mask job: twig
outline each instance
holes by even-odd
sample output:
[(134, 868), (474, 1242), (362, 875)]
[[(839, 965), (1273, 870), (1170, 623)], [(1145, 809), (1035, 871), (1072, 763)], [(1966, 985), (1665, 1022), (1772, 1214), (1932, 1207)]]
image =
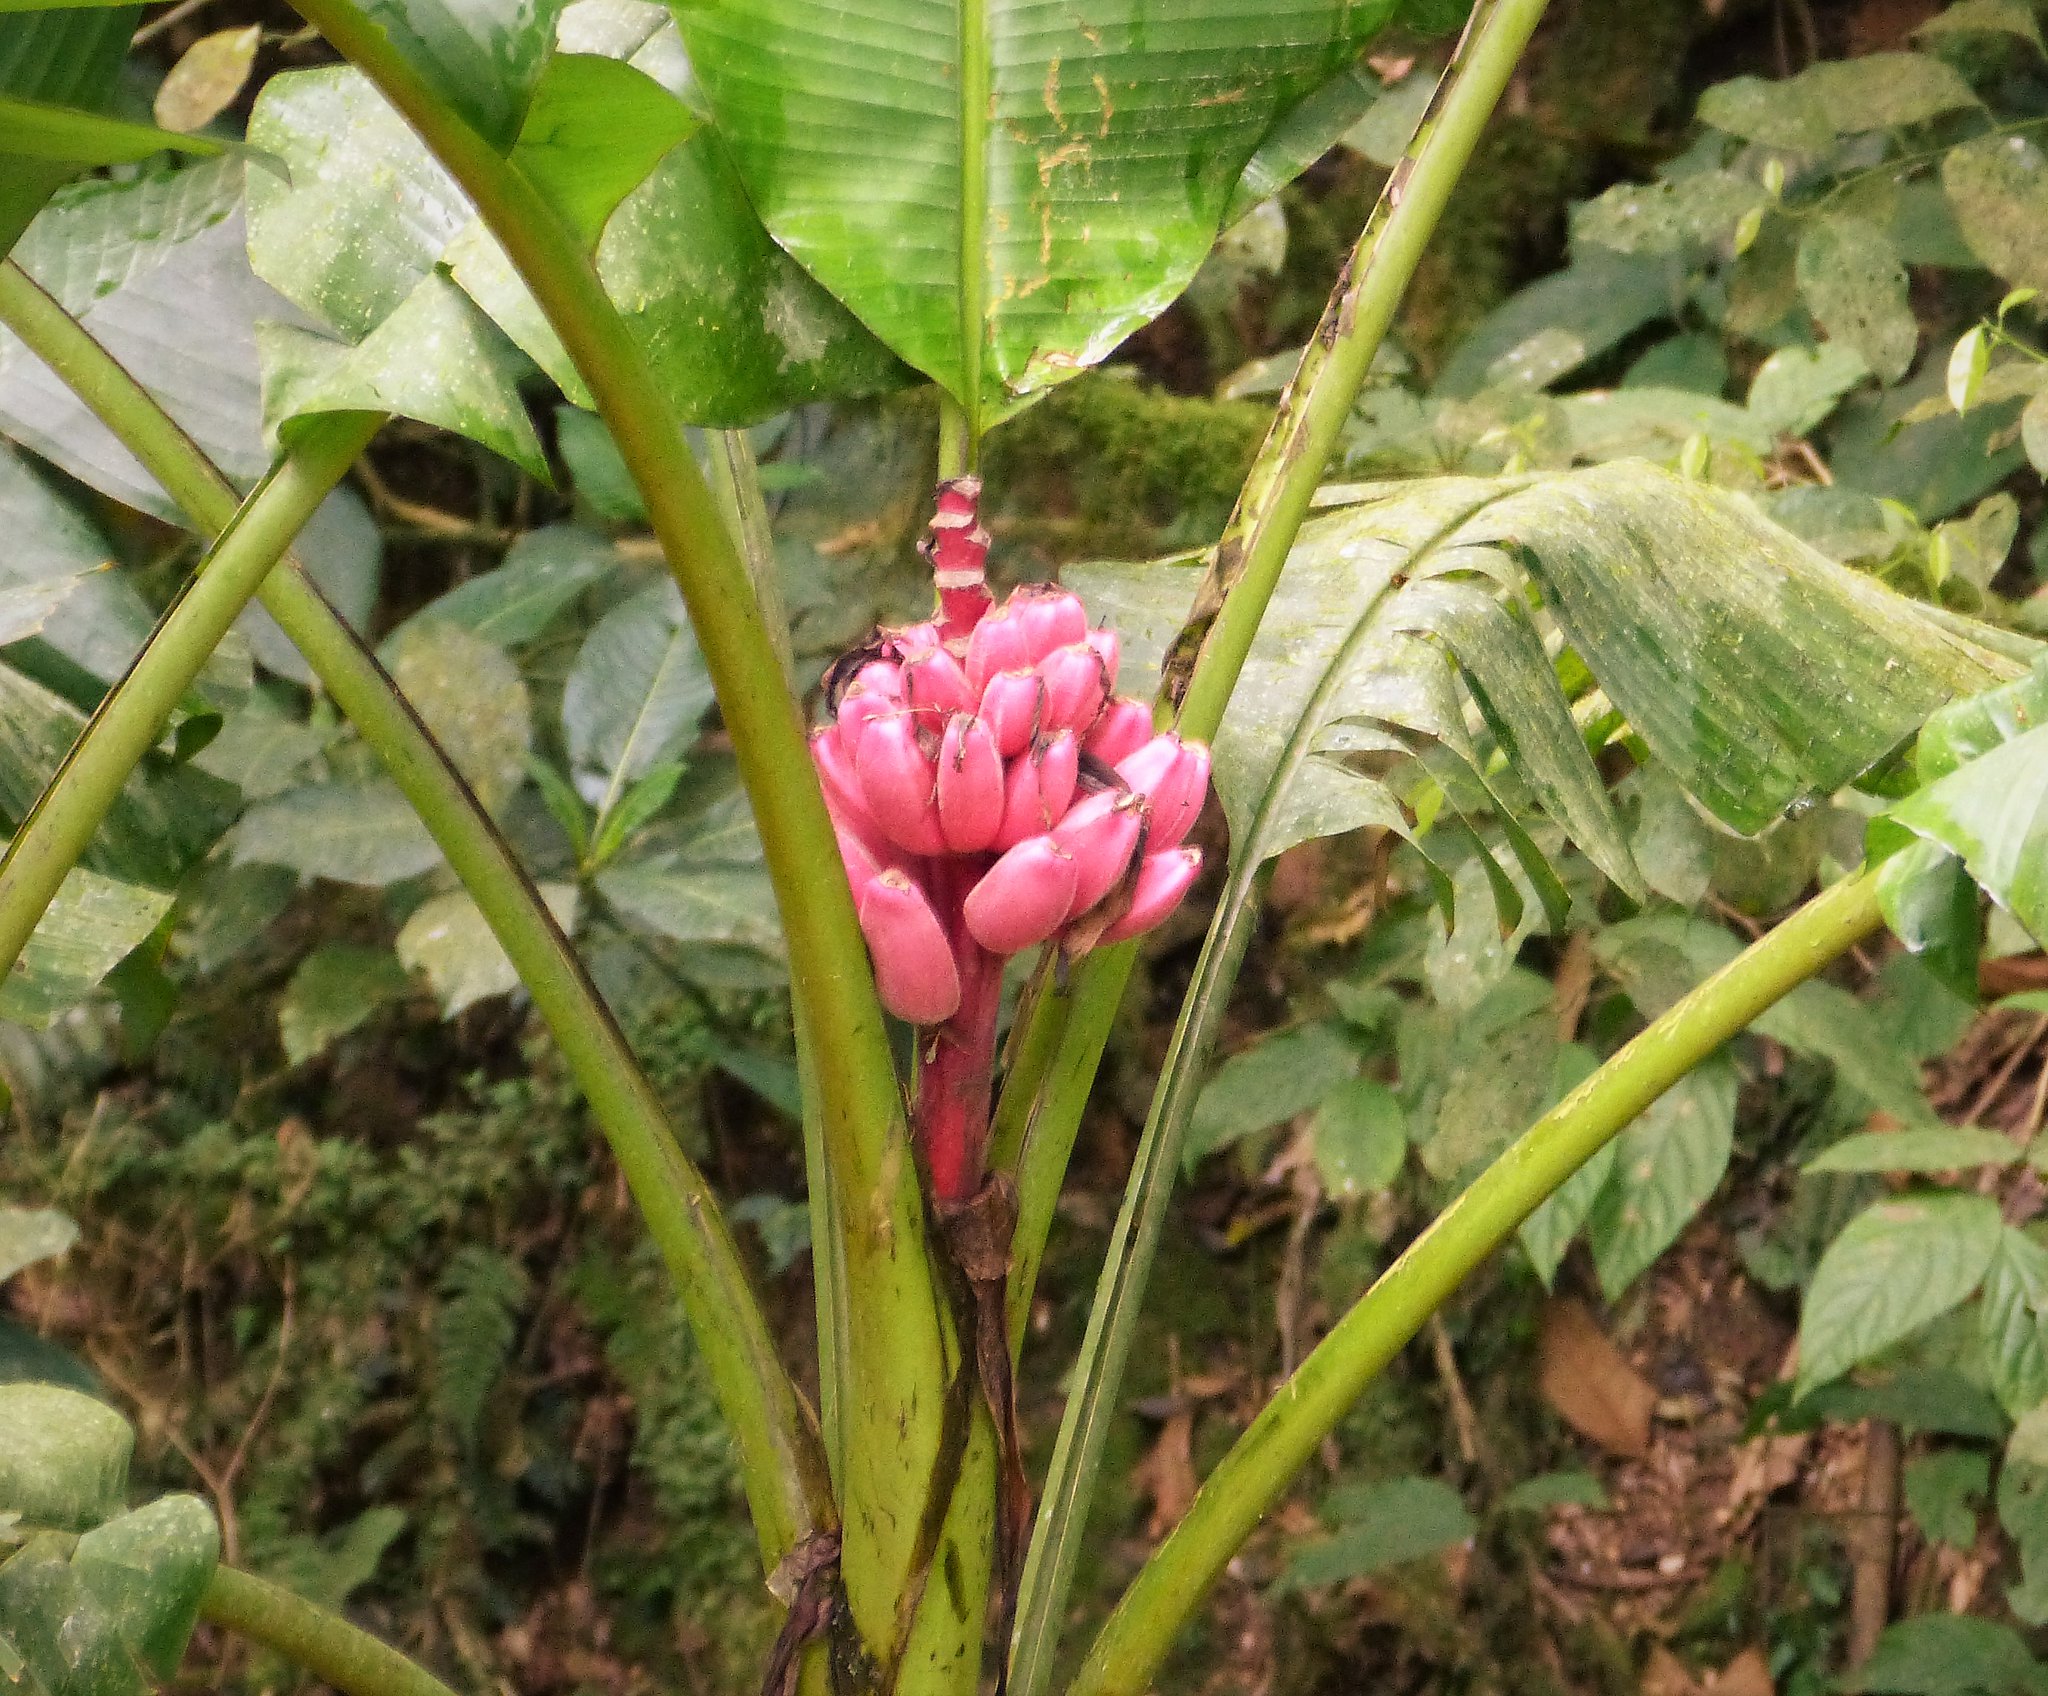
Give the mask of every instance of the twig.
[(414, 501), (393, 492), (365, 458), (356, 461), (355, 474), (369, 498), (374, 511), (381, 517), (387, 517), (412, 527), (424, 536), (501, 546), (509, 545), (516, 533), (504, 526), (465, 519), (423, 502)]
[(139, 28), (131, 38), (131, 47), (141, 47), (167, 30), (205, 7), (211, 0), (181, 0), (181, 2)]
[[(282, 1283), (283, 1303), (278, 1332), (276, 1357), (265, 1387), (220, 1475), (219, 1488), (223, 1496), (230, 1495), (245, 1462), (254, 1437), (266, 1421), (282, 1384), (291, 1339), (296, 1296), (296, 1270), (294, 1262), (286, 1262)], [(223, 1517), (223, 1554), (232, 1564), (238, 1557), (238, 1550), (229, 1538), (229, 1519)]]
[(1428, 1326), (1432, 1358), (1449, 1407), (1461, 1460), (1466, 1467), (1490, 1471), (1485, 1464), (1486, 1455), (1477, 1414), (1463, 1383), (1448, 1330), (1438, 1311), (1431, 1315)]
[(2022, 1063), (2048, 1032), (2048, 1013), (2037, 1020), (2031, 1033), (2010, 1052), (1997, 1071), (1982, 1089), (1966, 1113), (1964, 1123), (1979, 1124), (1983, 1114), (2004, 1090)]
[(1847, 1648), (1847, 1666), (1852, 1671), (1869, 1658), (1890, 1617), (1892, 1572), (1896, 1551), (1900, 1450), (1897, 1428), (1888, 1422), (1872, 1419), (1866, 1425), (1862, 1510), (1849, 1541), (1852, 1559), (1850, 1621)]

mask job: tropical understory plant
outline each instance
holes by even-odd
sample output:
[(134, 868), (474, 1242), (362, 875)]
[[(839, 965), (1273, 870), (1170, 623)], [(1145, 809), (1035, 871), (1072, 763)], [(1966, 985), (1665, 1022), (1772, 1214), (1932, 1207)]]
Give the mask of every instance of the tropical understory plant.
[[(2042, 830), (2048, 678), (2027, 639), (1909, 599), (1830, 559), (1701, 473), (1705, 449), (1585, 466), (1325, 485), (1396, 303), (1543, 10), (1541, 0), (1480, 3), (1330, 298), (1222, 536), (1194, 557), (1089, 567), (991, 604), (974, 505), (986, 436), (1167, 306), (1225, 228), (1326, 150), (1375, 96), (1359, 57), (1384, 28), (1432, 25), (1427, 4), (1103, 5), (1068, 20), (1010, 4), (910, 5), (886, 25), (813, 0), (454, 7), (432, 0), (303, 0), (298, 9), (345, 63), (273, 78), (236, 146), (101, 116), (136, 9), (10, 9), (0, 27), (1, 215), (16, 256), (0, 269), (0, 322), (76, 406), (30, 444), (77, 477), (204, 536), (204, 557), (129, 661), (135, 609), (92, 573), (0, 589), (3, 1011), (47, 1020), (147, 946), (235, 805), (191, 761), (249, 705), (231, 634), (253, 598), (276, 625), (265, 667), (318, 685), (383, 769), (294, 812), (251, 806), (234, 825), (235, 856), (259, 864), (284, 832), (345, 832), (372, 807), (422, 829), (404, 865), (454, 874), (431, 923), (495, 938), (487, 982), (524, 985), (610, 1145), (674, 1279), (736, 1446), (768, 1585), (787, 1614), (763, 1688), (924, 1693), (1051, 1686), (1086, 1512), (1195, 1102), (1274, 856), (1320, 836), (1380, 832), (1440, 911), (1444, 949), (1499, 949), (1590, 905), (1650, 900), (1612, 789), (1629, 772), (1655, 773), (1725, 831), (1750, 837), (1853, 785), (1870, 801), (1866, 862), (1686, 992), (1490, 1160), (1302, 1361), (1135, 1579), (1067, 1688), (1144, 1691), (1213, 1580), (1368, 1383), (1477, 1265), (1729, 1040), (1886, 923), (1949, 975), (1971, 972), (1983, 891), (2048, 937)], [(680, 781), (673, 754), (703, 710), (685, 654), (702, 656), (780, 917), (798, 1046), (820, 1353), (815, 1408), (789, 1371), (712, 1187), (684, 1154), (572, 937), (583, 894), (646, 913), (691, 859), (635, 856)], [(293, 549), (374, 434), (395, 414), (545, 470), (519, 380), (535, 370), (611, 440), (674, 577), (564, 693), (569, 772), (535, 766), (536, 794), (574, 849), (572, 875), (543, 889), (520, 861), (509, 804), (529, 772), (493, 728), (520, 683), (493, 642), (592, 581), (545, 557), (507, 565), (373, 656)], [(189, 1496), (122, 1511), (128, 1425), (73, 1390), (0, 1389), (0, 1671), (52, 1690), (125, 1688), (172, 1669), (203, 1616), (356, 1693), (442, 1688), (343, 1620), (220, 1560), (215, 1515)], [(835, 667), (810, 741), (746, 427), (801, 403), (923, 382), (938, 390), (930, 620), (875, 633)], [(1011, 1388), (1055, 1202), (1141, 934), (1189, 891), (1199, 862), (1185, 847), (1212, 761), (1230, 848), (1103, 1269), (1052, 1463), (1035, 1490), (1019, 1455)], [(234, 465), (182, 391), (174, 337), (137, 328), (121, 233), (148, 226), (227, 246), (275, 294), (235, 355), (260, 380), (273, 457)], [(1807, 1353), (1801, 1389), (1842, 1374), (1900, 1330)], [(1006, 1050), (996, 1052), (1005, 958), (1029, 965)], [(79, 171), (151, 160), (168, 147), (211, 157), (74, 184)]]

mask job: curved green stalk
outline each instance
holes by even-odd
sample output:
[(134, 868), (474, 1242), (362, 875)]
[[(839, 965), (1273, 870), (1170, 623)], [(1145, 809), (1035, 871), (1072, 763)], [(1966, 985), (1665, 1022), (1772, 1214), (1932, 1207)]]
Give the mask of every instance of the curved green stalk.
[(200, 1600), (200, 1618), (259, 1644), (349, 1696), (456, 1696), (452, 1689), (397, 1650), (343, 1618), (270, 1581), (230, 1566), (218, 1566)]
[(592, 395), (640, 495), (688, 609), (756, 819), (789, 947), (793, 995), (812, 1042), (822, 1133), (847, 1243), (850, 1383), (838, 1387), (837, 1404), (846, 1423), (843, 1569), (850, 1607), (867, 1647), (885, 1667), (894, 1663), (905, 1639), (895, 1602), (916, 1575), (918, 1512), (905, 1509), (930, 1493), (942, 1439), (938, 1409), (949, 1370), (948, 1322), (926, 1250), (923, 1206), (883, 1019), (798, 710), (783, 678), (748, 577), (672, 413), (577, 237), (536, 187), (442, 101), (380, 26), (351, 0), (297, 0), (297, 9), (399, 112), (468, 196), (534, 297)]
[[(80, 859), (135, 768), (159, 738), (169, 717), (272, 566), (363, 449), (382, 421), (380, 414), (343, 414), (324, 418), (267, 474), (208, 552), (197, 573), (167, 610), (126, 675), (107, 693), (0, 857), (0, 976), (11, 968), (67, 874)], [(15, 292), (29, 280), (11, 265), (0, 268), (0, 320), (11, 321)]]
[[(1213, 740), (1286, 560), (1360, 388), (1423, 253), (1547, 0), (1480, 0), (1421, 124), (1348, 258), (1314, 336), (1310, 339), (1211, 561), (1188, 624), (1170, 656), (1161, 694), (1183, 737)], [(1064, 1002), (1047, 996), (1035, 1010), (1020, 1053), (1050, 1055), (1045, 1074), (1017, 1069), (997, 1110), (998, 1133), (1022, 1139), (1016, 1175), (1021, 1209), (1010, 1296), (1013, 1316), (1027, 1310), (1044, 1241), (1086, 1097), (1135, 958), (1134, 950), (1116, 950), (1089, 957), (1075, 970)], [(1062, 1080), (1059, 1101), (1037, 1099), (1043, 1076)]]
[[(293, 561), (265, 582), (259, 597), (416, 808), (521, 975), (591, 1106), (674, 1277), (739, 1447), (741, 1468), (766, 1561), (771, 1567), (800, 1536), (832, 1523), (831, 1492), (815, 1428), (779, 1357), (733, 1241), (706, 1182), (677, 1147), (658, 1099), (576, 954), (489, 819), (393, 683)], [(220, 472), (121, 366), (49, 298), (31, 287), (0, 293), (0, 317), (93, 410), (203, 531), (219, 532), (234, 524), (238, 497)]]
[(1070, 1696), (1135, 1696), (1148, 1689), (1180, 1629), (1218, 1574), (1371, 1381), (1472, 1271), (1591, 1156), (1666, 1091), (1774, 1004), (1882, 925), (1874, 873), (1866, 870), (1831, 887), (1674, 1005), (1519, 1138), (1385, 1272), (1284, 1384), (1204, 1483), (1190, 1511), (1142, 1569), (1098, 1638)]

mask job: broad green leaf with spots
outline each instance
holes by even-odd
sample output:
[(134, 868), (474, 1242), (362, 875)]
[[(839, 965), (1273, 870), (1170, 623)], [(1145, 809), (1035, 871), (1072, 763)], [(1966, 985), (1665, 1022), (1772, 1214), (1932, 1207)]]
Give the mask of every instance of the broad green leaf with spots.
[(857, 15), (821, 0), (675, 0), (693, 67), (749, 195), (776, 239), (902, 357), (942, 385), (983, 425), (1107, 353), (1185, 288), (1220, 231), (1248, 162), (1297, 108), (1333, 80), (1349, 77), (1360, 50), (1393, 15), (1393, 0), (1175, 0), (1165, 7), (1120, 0), (1078, 11), (1035, 0), (893, 0)]

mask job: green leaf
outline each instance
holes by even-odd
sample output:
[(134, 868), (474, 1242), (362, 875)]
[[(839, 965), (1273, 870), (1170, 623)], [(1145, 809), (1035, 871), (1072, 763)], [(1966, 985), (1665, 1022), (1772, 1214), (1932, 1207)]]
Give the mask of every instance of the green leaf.
[(1993, 1389), (2007, 1412), (2016, 1418), (2048, 1402), (2048, 1252), (2016, 1227), (2007, 1226), (2003, 1231), (1983, 1285), (1980, 1319), (1986, 1361)]
[(1910, 842), (1884, 860), (1879, 872), (1878, 894), (1887, 925), (1958, 997), (1975, 999), (1982, 928), (1977, 889), (1962, 861), (1935, 842), (1921, 840)]
[(548, 63), (526, 115), (512, 159), (589, 246), (594, 246), (614, 210), (672, 148), (702, 127), (702, 120), (653, 78), (621, 60), (590, 54), (559, 53)]
[(1888, 235), (1864, 219), (1847, 216), (1826, 216), (1813, 220), (1800, 240), (1796, 262), (1796, 277), (1802, 300), (1831, 341), (1846, 344), (1887, 384), (1898, 381), (1910, 365), (1917, 346), (1918, 327), (1909, 302), (1906, 272)]
[(278, 1026), (287, 1061), (297, 1067), (370, 1018), (382, 1005), (403, 995), (408, 987), (405, 974), (388, 949), (331, 942), (321, 946), (299, 963), (277, 1005)]
[(1619, 1154), (1613, 1141), (1604, 1144), (1518, 1228), (1518, 1239), (1546, 1288), (1552, 1287), (1569, 1246), (1586, 1222), (1608, 1182)]
[(1453, 1069), (1436, 1109), (1432, 1133), (1418, 1148), (1423, 1164), (1438, 1180), (1461, 1186), (1492, 1160), (1542, 1111), (1561, 1054), (1552, 1011), (1545, 1009), (1492, 1034)]
[(1838, 1690), (1875, 1696), (1963, 1696), (1966, 1692), (1989, 1696), (2043, 1696), (2048, 1690), (2048, 1670), (2035, 1660), (2021, 1637), (2009, 1627), (1981, 1617), (1941, 1613), (1900, 1620), (1884, 1630), (1868, 1660), (1836, 1681)]
[[(433, 897), (413, 911), (396, 940), (397, 957), (406, 968), (424, 973), (447, 1019), (481, 1000), (518, 989), (519, 976), (471, 896), (460, 891)], [(574, 932), (580, 895), (574, 884), (544, 883), (538, 887), (543, 901), (565, 932)]]
[[(272, 456), (263, 436), (255, 323), (284, 314), (287, 306), (250, 271), (241, 206), (243, 169), (238, 160), (219, 160), (184, 167), (147, 169), (123, 181), (92, 179), (61, 188), (20, 241), (13, 257), (94, 336), (233, 480), (253, 483)], [(0, 332), (0, 430), (94, 488), (173, 524), (189, 523), (155, 480), (78, 397), (12, 336)]]
[(1540, 1474), (1517, 1483), (1499, 1500), (1499, 1511), (1541, 1513), (1560, 1506), (1579, 1506), (1595, 1511), (1607, 1511), (1611, 1505), (1608, 1495), (1598, 1478), (1587, 1472), (1559, 1471)]
[(1692, 1071), (1642, 1113), (1618, 1138), (1612, 1171), (1593, 1207), (1586, 1226), (1602, 1288), (1609, 1301), (1615, 1301), (1681, 1233), (1718, 1188), (1732, 1152), (1737, 1080), (1733, 1065), (1719, 1057)]
[(1354, 1077), (1339, 1085), (1317, 1107), (1311, 1130), (1316, 1164), (1325, 1191), (1340, 1200), (1384, 1190), (1399, 1172), (1407, 1147), (1404, 1115), (1397, 1099), (1385, 1085), (1371, 1078)]
[(900, 354), (990, 422), (1020, 399), (1101, 358), (1185, 287), (1219, 233), (1244, 169), (1282, 118), (1350, 65), (1395, 8), (1387, 0), (1181, 1), (1168, 9), (1122, 0), (1078, 18), (1007, 0), (894, 0), (852, 30), (831, 0), (765, 0), (748, 8), (684, 0), (675, 7), (695, 70), (748, 193), (779, 242)]
[(27, 1266), (62, 1255), (73, 1245), (79, 1234), (77, 1225), (66, 1215), (54, 1209), (30, 1209), (8, 1205), (0, 1207), (0, 1284)]
[(2024, 733), (1941, 778), (1894, 806), (1884, 818), (1939, 844), (1960, 857), (1977, 883), (2014, 914), (2037, 938), (2048, 938), (2048, 724)]
[(75, 1391), (44, 1383), (0, 1384), (0, 1512), (16, 1513), (27, 1523), (64, 1530), (84, 1530), (120, 1512), (135, 1435), (126, 1420), (105, 1403)]
[(503, 650), (537, 640), (588, 588), (623, 568), (612, 543), (579, 525), (563, 524), (522, 532), (496, 568), (473, 577), (433, 600), (391, 639), (397, 642), (415, 622), (434, 622), (458, 627)]
[(530, 700), (520, 672), (502, 648), (460, 625), (429, 619), (409, 620), (379, 654), (403, 694), (487, 810), (498, 811), (523, 782), (532, 733)]
[(1915, 27), (1914, 34), (1922, 38), (1956, 34), (2008, 34), (2026, 40), (2038, 49), (2042, 47), (2040, 29), (2029, 0), (1954, 0), (1945, 9)]
[(1331, 1538), (1296, 1549), (1278, 1584), (1280, 1589), (1291, 1590), (1367, 1576), (1392, 1566), (1427, 1557), (1474, 1537), (1479, 1527), (1457, 1492), (1438, 1480), (1410, 1476), (1340, 1490), (1328, 1506), (1340, 1518), (1340, 1528)]
[(513, 346), (462, 290), (438, 271), (420, 283), (398, 309), (354, 345), (287, 325), (266, 323), (258, 328), (265, 419), (289, 441), (293, 421), (323, 413), (389, 412), (447, 429), (496, 452), (539, 481), (549, 480), (545, 456), (517, 388), (518, 356)]
[(171, 907), (171, 896), (112, 879), (82, 867), (70, 871), (14, 966), (0, 981), (0, 1018), (40, 1029), (90, 995), (116, 966), (155, 931)]
[(599, 520), (609, 524), (646, 524), (646, 508), (603, 421), (583, 408), (566, 404), (556, 409), (556, 445), (577, 496)]
[(1956, 68), (1933, 56), (1901, 52), (1880, 52), (1849, 59), (1819, 61), (1795, 80), (1811, 92), (1837, 134), (1853, 134), (1918, 124), (1951, 111), (1978, 106), (1977, 98)]
[(1909, 1514), (1928, 1542), (1941, 1542), (1966, 1551), (1976, 1542), (1979, 1505), (1990, 1490), (1990, 1457), (1978, 1451), (1950, 1449), (1912, 1458), (1903, 1469), (1903, 1493)]
[(1984, 135), (1947, 151), (1942, 158), (1942, 185), (1968, 247), (2000, 278), (2015, 286), (2048, 287), (2048, 154), (2025, 135)]
[(11, 545), (0, 554), (0, 587), (29, 590), (68, 583), (61, 602), (45, 616), (38, 640), (101, 682), (110, 683), (122, 675), (152, 628), (149, 608), (129, 581), (109, 569), (111, 553), (101, 534), (13, 452), (0, 447), (0, 523), (4, 523)]
[(432, 1396), (436, 1413), (466, 1454), (473, 1454), (485, 1403), (509, 1361), (530, 1284), (518, 1262), (480, 1244), (468, 1244), (456, 1250), (440, 1280), (440, 1302), (433, 1325), (435, 1359)]
[(1183, 1167), (1190, 1169), (1208, 1154), (1313, 1109), (1358, 1072), (1359, 1055), (1335, 1024), (1311, 1022), (1271, 1035), (1225, 1060), (1204, 1085), (1192, 1113), (1182, 1155)]
[(1815, 348), (1785, 347), (1773, 352), (1755, 372), (1745, 405), (1771, 435), (1806, 436), (1830, 415), (1839, 399), (1871, 372), (1861, 352), (1843, 342), (1832, 341)]
[(2043, 657), (2026, 676), (1951, 704), (1930, 716), (1915, 745), (1915, 763), (1922, 782), (1937, 781), (2048, 721), (2048, 657)]
[(0, 94), (0, 155), (36, 161), (59, 162), (78, 168), (139, 162), (166, 151), (213, 157), (222, 153), (227, 145), (218, 139), (176, 133), (145, 124), (14, 95)]
[(1745, 76), (1710, 86), (1702, 92), (1696, 108), (1699, 122), (1741, 138), (1797, 153), (1818, 153), (1833, 141), (1836, 127), (1814, 88), (1798, 78), (1776, 83)]
[(1573, 239), (1629, 254), (1678, 253), (1726, 241), (1745, 214), (1766, 204), (1769, 198), (1757, 180), (1717, 168), (1645, 183), (1622, 183), (1573, 209), (1571, 225)]
[(717, 944), (749, 950), (780, 962), (786, 950), (765, 871), (759, 867), (692, 863), (680, 857), (663, 855), (610, 867), (599, 873), (595, 881), (603, 899), (627, 919), (657, 935), (686, 944)]
[(1597, 248), (1577, 256), (1567, 268), (1518, 291), (1493, 311), (1458, 345), (1435, 383), (1439, 396), (1467, 397), (1496, 384), (1543, 387), (1612, 348), (1646, 324), (1672, 316), (1673, 279), (1670, 261), (1654, 256), (1628, 256)]
[[(120, 5), (98, 10), (64, 8), (10, 21), (0, 38), (0, 94), (32, 98), (97, 111), (110, 104), (141, 6)], [(10, 250), (53, 191), (76, 172), (72, 162), (0, 155), (0, 254)]]
[(441, 862), (440, 850), (401, 793), (385, 778), (362, 783), (327, 783), (294, 790), (249, 809), (229, 837), (235, 862), (283, 865), (301, 874), (371, 887), (382, 887), (425, 872)]
[(2003, 1227), (1996, 1201), (1977, 1195), (1926, 1193), (1882, 1201), (1858, 1214), (1823, 1255), (1807, 1294), (1800, 1321), (1797, 1393), (1803, 1393), (1876, 1356), (1968, 1298), (1982, 1280), (1998, 1247)]
[(2024, 1457), (2026, 1427), (2039, 1421), (2043, 1409), (2037, 1405), (2023, 1417), (2008, 1443), (2004, 1465), (2000, 1468), (1996, 1499), (2000, 1525), (2018, 1546), (2023, 1567), (2024, 1583), (2006, 1588), (2006, 1604), (2015, 1616), (2033, 1627), (2048, 1621), (2048, 1467)]
[[(332, 491), (297, 537), (294, 551), (333, 608), (352, 629), (363, 632), (375, 607), (382, 575), (382, 541), (379, 529), (362, 500), (348, 487)], [(258, 662), (272, 673), (312, 689), (317, 684), (312, 672), (294, 645), (260, 604), (251, 604), (238, 622)]]
[(194, 759), (198, 767), (237, 787), (247, 801), (267, 799), (292, 787), (299, 773), (332, 744), (338, 732), (333, 726), (311, 723), (289, 715), (259, 693), (241, 710), (228, 715), (219, 732)]
[(700, 719), (714, 699), (709, 676), (675, 584), (665, 579), (619, 602), (592, 630), (574, 662), (563, 693), (562, 720), (573, 768), (619, 794), (631, 780), (676, 756), (694, 740)]
[(447, 103), (500, 150), (511, 147), (554, 43), (556, 23), (566, 0), (365, 0), (364, 8)]
[(1802, 1167), (1803, 1172), (1886, 1172), (1935, 1173), (1990, 1165), (2003, 1166), (2017, 1162), (2025, 1150), (2003, 1133), (1969, 1125), (1859, 1133), (1838, 1141)]

